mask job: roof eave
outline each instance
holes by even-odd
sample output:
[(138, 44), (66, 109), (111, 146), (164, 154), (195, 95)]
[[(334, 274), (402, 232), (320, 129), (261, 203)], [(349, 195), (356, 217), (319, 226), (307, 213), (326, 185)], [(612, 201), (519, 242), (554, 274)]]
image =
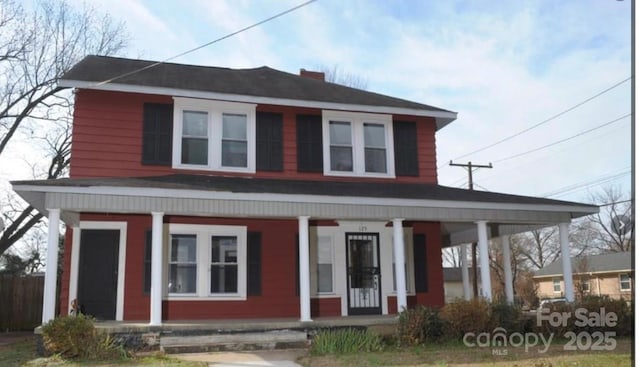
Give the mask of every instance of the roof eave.
[(99, 82), (64, 79), (59, 79), (58, 88), (73, 88), (151, 94), (197, 98), (249, 103), (255, 103), (323, 109), (366, 112), (386, 114), (397, 114), (417, 116), (432, 117), (436, 120), (436, 130), (440, 129), (457, 119), (457, 113), (449, 111), (439, 111), (424, 109), (396, 107), (390, 106), (379, 106), (318, 101), (292, 99), (245, 95), (211, 92), (173, 88), (112, 83), (103, 84)]

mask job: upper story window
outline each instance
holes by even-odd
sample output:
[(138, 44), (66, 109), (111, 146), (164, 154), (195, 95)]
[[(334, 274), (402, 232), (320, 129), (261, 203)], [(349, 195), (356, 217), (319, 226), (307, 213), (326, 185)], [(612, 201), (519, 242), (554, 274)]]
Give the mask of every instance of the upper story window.
[(174, 168), (200, 169), (243, 172), (255, 172), (255, 136), (256, 132), (255, 105), (251, 104), (192, 99), (175, 97), (174, 102), (174, 145), (173, 164)]
[(349, 176), (395, 177), (393, 154), (393, 137), (392, 120), (390, 115), (384, 115), (344, 112), (332, 111), (323, 111), (324, 173), (328, 175)]

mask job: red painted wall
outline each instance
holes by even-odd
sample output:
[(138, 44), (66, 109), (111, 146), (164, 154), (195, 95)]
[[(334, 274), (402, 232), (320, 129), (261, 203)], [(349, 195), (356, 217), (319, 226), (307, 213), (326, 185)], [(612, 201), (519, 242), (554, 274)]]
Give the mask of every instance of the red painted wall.
[(312, 298), (310, 302), (311, 304), (311, 317), (320, 317), (341, 316), (341, 298)]
[(413, 222), (413, 229), (414, 233), (418, 233), (425, 234), (426, 238), (426, 254), (428, 285), (428, 293), (416, 293), (416, 304), (419, 304), (432, 307), (439, 307), (444, 305), (444, 293), (442, 263), (442, 252), (440, 223), (436, 222)]
[[(141, 165), (143, 105), (145, 102), (156, 103), (172, 103), (172, 98), (167, 96), (88, 90), (81, 90), (76, 92), (70, 171), (70, 177), (75, 178), (104, 177), (133, 177), (161, 175), (175, 173), (200, 173), (211, 174), (216, 172), (206, 171), (175, 170), (167, 166)], [(256, 172), (255, 177), (315, 180), (379, 181), (390, 182), (386, 179), (325, 177), (322, 173), (297, 173), (296, 114), (321, 114), (321, 110), (268, 105), (258, 105), (257, 111), (283, 113), (283, 160), (284, 168), (283, 172)], [(417, 121), (419, 168), (420, 175), (416, 177), (397, 177), (394, 182), (408, 182), (437, 183), (435, 139), (435, 122), (433, 118), (397, 115), (393, 119)], [(234, 175), (225, 171), (224, 175)]]

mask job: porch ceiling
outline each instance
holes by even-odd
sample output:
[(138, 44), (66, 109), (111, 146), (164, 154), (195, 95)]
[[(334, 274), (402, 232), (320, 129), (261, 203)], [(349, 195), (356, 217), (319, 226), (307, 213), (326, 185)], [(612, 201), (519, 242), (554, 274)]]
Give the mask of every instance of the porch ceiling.
[(511, 234), (563, 222), (569, 222), (574, 218), (597, 213), (598, 207), (584, 204), (537, 198), (458, 189), (435, 185), (383, 183), (293, 181), (188, 175), (173, 175), (160, 177), (101, 179), (71, 179), (12, 182), (14, 190), (33, 206), (46, 216), (48, 208), (61, 208), (63, 220), (71, 225), (78, 222), (80, 212), (105, 213), (141, 213), (162, 212), (169, 215), (268, 218), (295, 218), (299, 216), (309, 216), (315, 219), (388, 221), (395, 217), (410, 221), (434, 221), (442, 223), (443, 246), (475, 241), (476, 232), (473, 223), (477, 221), (489, 221), (492, 235)]

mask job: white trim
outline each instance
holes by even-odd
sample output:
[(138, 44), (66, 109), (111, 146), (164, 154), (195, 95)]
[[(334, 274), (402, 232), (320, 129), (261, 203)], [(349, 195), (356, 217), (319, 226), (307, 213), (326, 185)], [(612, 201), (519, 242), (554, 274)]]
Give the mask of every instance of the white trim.
[(277, 201), (301, 203), (343, 204), (360, 205), (397, 206), (426, 207), (433, 207), (459, 209), (527, 210), (536, 211), (574, 212), (592, 214), (593, 210), (581, 206), (554, 204), (528, 204), (506, 203), (462, 201), (423, 199), (382, 198), (370, 197), (354, 197), (323, 195), (261, 193), (237, 193), (225, 191), (192, 190), (142, 187), (102, 186), (55, 186), (19, 184), (13, 186), (14, 191), (35, 191), (57, 193), (117, 195), (139, 197), (183, 198), (273, 202)]
[(374, 113), (381, 113), (433, 117), (438, 119), (437, 128), (440, 129), (457, 118), (457, 113), (448, 111), (432, 111), (421, 109), (395, 107), (363, 105), (342, 103), (326, 102), (280, 98), (253, 96), (212, 92), (188, 90), (174, 88), (142, 86), (113, 83), (109, 83), (100, 85), (96, 82), (63, 79), (58, 81), (58, 86), (63, 87), (111, 91), (116, 91), (147, 94), (155, 94), (195, 98), (212, 99), (226, 101), (262, 104), (266, 104), (325, 109), (349, 111), (360, 111)]
[[(382, 114), (360, 113), (322, 110), (323, 128), (323, 159), (324, 175), (329, 176), (354, 177), (391, 178), (395, 178), (395, 169), (393, 135), (392, 116)], [(353, 171), (331, 171), (330, 146), (330, 121), (350, 122)], [(365, 171), (365, 160), (364, 123), (372, 123), (384, 126), (385, 132), (386, 173), (374, 173)]]
[[(256, 167), (256, 122), (255, 115), (256, 104), (239, 103), (197, 99), (174, 97), (173, 127), (172, 168), (177, 169), (203, 170), (229, 172), (255, 173)], [(208, 123), (207, 135), (208, 149), (207, 165), (185, 164), (181, 163), (182, 151), (182, 132), (183, 114), (184, 110), (193, 110), (207, 113)], [(247, 159), (247, 167), (230, 167), (222, 165), (222, 120), (225, 113), (246, 115)]]
[(47, 243), (47, 261), (44, 284), (42, 311), (42, 324), (46, 323), (55, 318), (56, 314), (56, 310), (57, 296), (56, 287), (58, 275), (58, 257), (60, 226), (60, 208), (47, 208), (49, 225)]
[[(119, 238), (118, 271), (117, 299), (116, 302), (116, 321), (123, 321), (124, 309), (125, 277), (126, 255), (127, 222), (105, 221), (81, 221), (78, 227), (74, 227), (72, 239), (72, 251), (71, 256), (72, 262), (72, 266), (70, 270), (69, 299), (70, 305), (73, 300), (77, 298), (77, 291), (79, 264), (80, 240), (80, 231), (84, 229), (112, 229), (120, 231)], [(75, 268), (73, 265), (75, 257)]]
[[(171, 240), (171, 235), (176, 234), (181, 234), (196, 235), (196, 262), (197, 266), (196, 271), (196, 293), (191, 294), (175, 293), (170, 293), (166, 289), (164, 299), (172, 301), (177, 300), (210, 301), (231, 301), (246, 300), (247, 278), (246, 254), (247, 234), (247, 227), (243, 226), (211, 225), (170, 223), (166, 244), (167, 250), (170, 250)], [(237, 280), (237, 293), (225, 293), (215, 294), (210, 292), (211, 287), (210, 280), (211, 259), (210, 248), (210, 240), (211, 236), (235, 236), (237, 239), (237, 267), (238, 271)], [(170, 257), (168, 256), (165, 262), (166, 267), (164, 279), (169, 279), (168, 272), (168, 268)]]

